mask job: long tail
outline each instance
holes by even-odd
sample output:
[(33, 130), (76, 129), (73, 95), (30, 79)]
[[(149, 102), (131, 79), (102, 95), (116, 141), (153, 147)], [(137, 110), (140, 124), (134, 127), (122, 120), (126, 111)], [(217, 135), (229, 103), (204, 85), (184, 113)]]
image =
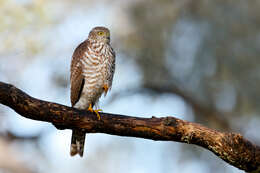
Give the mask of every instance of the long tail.
[(71, 147), (70, 151), (70, 155), (73, 156), (77, 154), (78, 154), (82, 157), (83, 156), (84, 148), (85, 139), (86, 133), (81, 130), (74, 130), (76, 129), (72, 130)]

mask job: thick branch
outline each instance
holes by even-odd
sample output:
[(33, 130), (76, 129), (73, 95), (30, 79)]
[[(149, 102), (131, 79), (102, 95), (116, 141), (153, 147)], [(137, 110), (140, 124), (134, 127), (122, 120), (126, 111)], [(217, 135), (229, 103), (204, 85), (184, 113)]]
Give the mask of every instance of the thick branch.
[(0, 103), (8, 106), (24, 117), (28, 118), (52, 123), (66, 129), (80, 128), (85, 130), (88, 133), (103, 133), (122, 136), (138, 137), (147, 139), (167, 141), (173, 141), (194, 144), (206, 148), (228, 163), (236, 167), (244, 170), (248, 172), (256, 171), (260, 172), (260, 147), (253, 144), (244, 138), (240, 134), (230, 133), (223, 133), (205, 127), (199, 124), (189, 122), (172, 117), (156, 118), (157, 117), (147, 118), (141, 118), (105, 113), (101, 113), (101, 120), (98, 120), (95, 114), (85, 111), (79, 110), (59, 104), (39, 100), (31, 97), (22, 91), (11, 85), (0, 82)]

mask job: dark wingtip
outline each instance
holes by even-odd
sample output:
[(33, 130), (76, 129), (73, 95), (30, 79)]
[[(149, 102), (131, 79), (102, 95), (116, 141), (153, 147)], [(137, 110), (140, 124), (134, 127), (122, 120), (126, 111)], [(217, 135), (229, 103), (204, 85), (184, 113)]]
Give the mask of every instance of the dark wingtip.
[(83, 157), (83, 151), (82, 153), (77, 153), (81, 156), (79, 157)]

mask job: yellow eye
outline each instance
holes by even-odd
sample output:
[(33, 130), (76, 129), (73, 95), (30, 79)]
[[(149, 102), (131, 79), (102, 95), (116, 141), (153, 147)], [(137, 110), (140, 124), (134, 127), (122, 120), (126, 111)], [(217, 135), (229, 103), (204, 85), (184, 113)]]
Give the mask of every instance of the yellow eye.
[(101, 36), (104, 35), (104, 32), (100, 31), (96, 33)]

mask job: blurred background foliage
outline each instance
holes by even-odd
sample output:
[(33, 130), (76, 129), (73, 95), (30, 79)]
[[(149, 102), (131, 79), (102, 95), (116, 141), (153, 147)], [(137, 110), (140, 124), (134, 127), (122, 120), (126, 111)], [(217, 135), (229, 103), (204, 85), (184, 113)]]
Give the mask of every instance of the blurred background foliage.
[[(198, 122), (209, 127), (223, 131), (239, 132), (260, 146), (259, 128), (260, 98), (258, 85), (260, 81), (259, 62), (260, 46), (260, 1), (254, 0), (247, 1), (241, 0), (219, 0), (215, 1), (201, 0), (164, 0), (116, 1), (102, 0), (95, 1), (49, 0), (0, 0), (0, 81), (11, 83), (38, 98), (69, 105), (69, 66), (72, 53), (75, 48), (81, 41), (85, 40), (91, 28), (98, 25), (103, 25), (110, 28), (112, 35), (112, 44), (117, 54), (117, 67), (112, 92), (100, 103), (104, 111), (145, 117), (170, 115), (190, 121)], [(168, 142), (156, 142), (142, 139), (128, 138), (98, 134), (88, 135), (84, 158), (69, 158), (70, 130), (58, 131), (50, 124), (28, 120), (18, 116), (12, 111), (0, 104), (0, 172), (12, 172), (16, 173), (33, 172), (132, 172), (206, 172), (243, 172), (222, 161), (211, 153), (195, 146)]]

